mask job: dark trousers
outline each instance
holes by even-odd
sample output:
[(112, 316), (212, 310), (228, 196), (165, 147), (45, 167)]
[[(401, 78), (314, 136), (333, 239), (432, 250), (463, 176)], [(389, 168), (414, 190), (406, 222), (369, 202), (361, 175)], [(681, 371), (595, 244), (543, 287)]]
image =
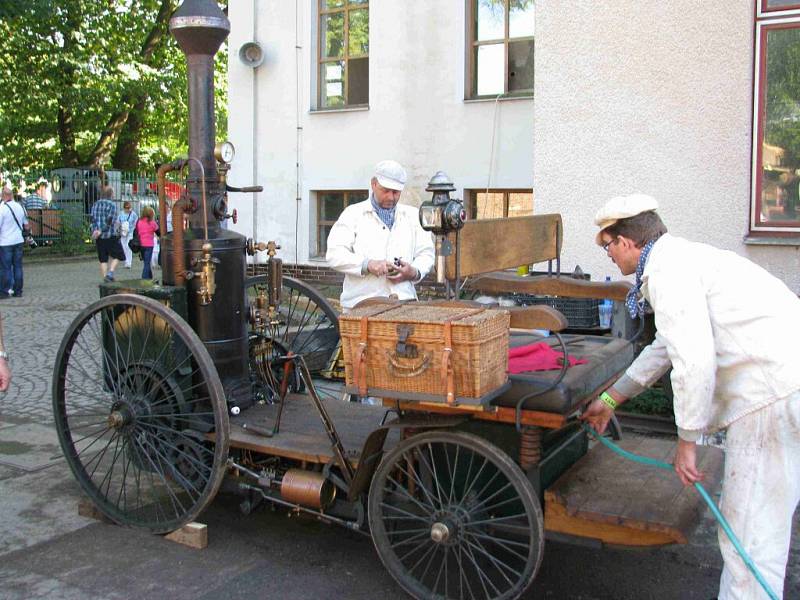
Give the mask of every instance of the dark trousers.
[(153, 275), (152, 271), (151, 264), (152, 255), (154, 247), (152, 246), (148, 247), (142, 246), (141, 252), (142, 256), (143, 266), (142, 279), (152, 279)]
[(22, 265), (23, 243), (7, 246), (0, 246), (0, 297), (7, 296), (9, 289), (13, 289), (14, 295), (21, 295), (23, 288), (23, 270)]

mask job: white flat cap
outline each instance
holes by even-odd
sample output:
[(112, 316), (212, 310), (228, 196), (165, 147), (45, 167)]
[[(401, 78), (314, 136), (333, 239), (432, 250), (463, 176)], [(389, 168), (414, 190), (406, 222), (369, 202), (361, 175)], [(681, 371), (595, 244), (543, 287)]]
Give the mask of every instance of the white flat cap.
[(602, 244), (601, 235), (604, 230), (617, 222), (618, 220), (635, 216), (644, 212), (658, 210), (658, 203), (655, 198), (644, 194), (636, 193), (626, 196), (621, 196), (615, 197), (610, 200), (601, 208), (597, 212), (594, 219), (595, 223), (600, 229), (596, 236), (596, 244)]
[(378, 163), (375, 167), (374, 175), (380, 185), (385, 188), (395, 190), (402, 191), (407, 180), (407, 175), (405, 170), (398, 162), (391, 160), (385, 160)]

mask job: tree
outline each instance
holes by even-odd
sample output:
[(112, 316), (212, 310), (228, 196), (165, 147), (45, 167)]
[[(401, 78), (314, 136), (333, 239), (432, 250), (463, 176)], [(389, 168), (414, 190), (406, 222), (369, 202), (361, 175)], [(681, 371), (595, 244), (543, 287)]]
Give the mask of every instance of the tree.
[[(0, 87), (0, 160), (4, 166), (47, 167), (89, 165), (135, 169), (169, 160), (187, 151), (187, 90), (185, 58), (168, 32), (168, 21), (179, 2), (175, 0), (61, 0), (57, 3), (43, 0), (0, 5), (0, 68), (6, 84)], [(216, 89), (220, 129), (224, 129), (225, 89)], [(217, 66), (224, 74), (227, 53), (219, 53)]]

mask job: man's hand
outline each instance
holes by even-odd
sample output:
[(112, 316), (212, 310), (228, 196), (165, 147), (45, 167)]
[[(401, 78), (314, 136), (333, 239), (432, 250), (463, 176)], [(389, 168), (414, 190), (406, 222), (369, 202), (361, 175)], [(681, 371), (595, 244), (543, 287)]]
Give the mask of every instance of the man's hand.
[(673, 463), (674, 469), (681, 481), (686, 486), (705, 479), (705, 474), (696, 468), (696, 444), (691, 441), (687, 441), (679, 438), (675, 458)]
[(607, 427), (608, 423), (611, 419), (614, 411), (606, 404), (598, 398), (592, 402), (584, 413), (580, 415), (579, 419), (586, 422), (597, 431), (598, 434), (603, 434)]
[(410, 264), (401, 260), (399, 266), (392, 265), (396, 273), (387, 277), (388, 280), (393, 283), (399, 283), (405, 281), (412, 281), (416, 279), (419, 274), (416, 268)]
[(93, 230), (91, 236), (93, 240), (94, 240), (98, 239), (101, 233), (100, 230)]
[(11, 379), (11, 371), (7, 359), (0, 358), (0, 392), (5, 392), (9, 387)]
[(368, 272), (373, 275), (379, 277), (387, 276), (390, 270), (395, 268), (393, 264), (387, 261), (381, 260), (369, 260), (367, 268)]

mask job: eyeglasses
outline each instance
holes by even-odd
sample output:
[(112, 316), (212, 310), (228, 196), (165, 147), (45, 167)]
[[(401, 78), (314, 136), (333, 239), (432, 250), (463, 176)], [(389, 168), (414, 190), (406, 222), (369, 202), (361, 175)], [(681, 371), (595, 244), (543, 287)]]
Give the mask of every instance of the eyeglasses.
[(609, 249), (610, 246), (615, 243), (618, 239), (618, 237), (614, 237), (613, 239), (601, 245), (602, 248), (604, 252), (608, 253)]

